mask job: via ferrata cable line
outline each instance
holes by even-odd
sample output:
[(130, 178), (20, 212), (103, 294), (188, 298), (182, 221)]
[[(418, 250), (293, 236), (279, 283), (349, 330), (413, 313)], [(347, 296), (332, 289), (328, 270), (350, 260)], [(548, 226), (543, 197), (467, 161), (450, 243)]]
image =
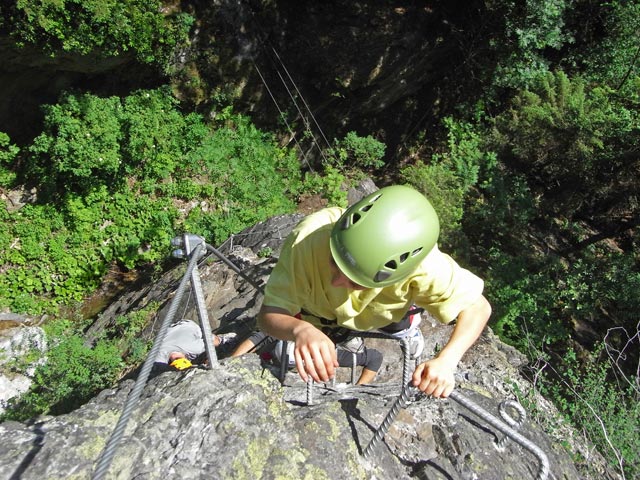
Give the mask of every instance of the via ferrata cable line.
[(218, 363), (205, 304), (203, 291), (198, 270), (198, 262), (204, 255), (206, 251), (210, 251), (261, 293), (265, 293), (263, 287), (249, 277), (219, 251), (205, 242), (203, 237), (185, 233), (183, 237), (177, 237), (172, 240), (172, 245), (182, 247), (173, 251), (173, 256), (177, 258), (189, 258), (186, 271), (182, 278), (159, 330), (152, 347), (146, 358), (135, 383), (126, 401), (118, 421), (99, 458), (92, 479), (97, 480), (103, 479), (107, 473), (133, 411), (138, 404), (170, 325), (175, 318), (184, 296), (187, 285), (191, 283), (202, 331), (203, 340), (210, 367)]
[(302, 112), (294, 96), (289, 88), (286, 83), (280, 72), (276, 71), (277, 74), (286, 90), (300, 117), (303, 121), (306, 130), (311, 136), (313, 145), (315, 145), (319, 152), (325, 163), (327, 163), (327, 160), (324, 154), (323, 150), (318, 143), (313, 133), (310, 128), (310, 124)]
[(303, 160), (307, 165), (307, 166), (313, 173), (313, 170), (306, 157), (306, 153), (298, 141), (296, 134), (288, 122), (285, 114), (280, 107), (276, 99), (268, 85), (265, 79), (257, 65), (253, 61), (253, 65), (268, 93), (275, 105), (279, 113), (280, 118), (282, 119), (291, 135), (293, 140), (296, 144), (300, 150), (303, 156)]
[[(289, 86), (276, 65), (273, 65), (276, 73), (303, 122), (305, 131), (310, 135), (313, 144), (317, 149), (324, 162), (328, 163), (325, 153), (317, 141), (316, 137), (311, 129), (311, 125), (299, 106)], [(303, 154), (305, 162), (312, 172), (313, 171), (306, 158), (305, 153), (297, 140), (297, 136), (286, 119), (286, 115), (280, 107), (274, 95), (268, 85), (264, 76), (254, 62), (254, 66), (277, 109), (280, 115)], [(284, 65), (281, 64), (296, 91), (321, 133), (329, 148), (331, 147), (324, 134), (320, 128), (307, 103)], [(274, 52), (275, 48), (271, 47)]]
[(170, 304), (169, 309), (148, 355), (141, 369), (137, 379), (126, 401), (118, 421), (99, 458), (93, 474), (92, 479), (97, 480), (104, 478), (107, 473), (134, 409), (138, 404), (144, 388), (153, 368), (155, 359), (159, 352), (168, 330), (170, 324), (174, 319), (190, 279), (202, 252), (205, 248), (203, 244), (197, 244), (192, 253), (186, 271)]
[[(330, 143), (327, 139), (321, 127), (315, 117), (312, 111), (307, 103), (304, 98), (290, 74), (274, 47), (271, 47), (278, 60), (298, 94), (309, 114), (313, 120), (320, 133), (323, 138), (329, 149), (333, 148)], [(308, 125), (307, 120), (304, 124)]]
[[(313, 144), (317, 149), (324, 162), (328, 163), (325, 152), (321, 147), (314, 133), (311, 128), (311, 124), (299, 106), (290, 88), (281, 72), (283, 70), (300, 99), (327, 146), (329, 152), (331, 152), (332, 146), (325, 135), (316, 118), (289, 71), (276, 50), (268, 40), (268, 35), (261, 26), (259, 21), (255, 17), (253, 10), (250, 5), (247, 5), (254, 27), (258, 31), (263, 54), (267, 57), (294, 105), (299, 115), (303, 122), (305, 131), (310, 135)], [(294, 139), (298, 138), (286, 119), (283, 111), (278, 104), (274, 94), (267, 84), (266, 79), (257, 66), (255, 60), (252, 60), (255, 68), (277, 109), (280, 115)], [(297, 145), (303, 153), (304, 161), (313, 173), (313, 170), (306, 159), (306, 155), (300, 145), (296, 140)], [(268, 45), (273, 55), (267, 50), (264, 44)], [(240, 7), (244, 2), (239, 2)]]

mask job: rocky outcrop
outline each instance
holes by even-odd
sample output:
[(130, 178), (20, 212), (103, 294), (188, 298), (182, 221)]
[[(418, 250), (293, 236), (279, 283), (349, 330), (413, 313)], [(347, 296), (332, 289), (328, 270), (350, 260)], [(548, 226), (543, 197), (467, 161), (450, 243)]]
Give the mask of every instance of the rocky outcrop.
[[(467, 39), (466, 32), (476, 32), (486, 11), (481, 3), (470, 8), (468, 3), (452, 2), (433, 8), (418, 2), (392, 6), (386, 3), (334, 0), (322, 2), (272, 1), (252, 0), (245, 2), (222, 1), (196, 4), (195, 11), (198, 23), (185, 63), (199, 79), (200, 94), (184, 88), (185, 98), (206, 98), (212, 95), (205, 90), (223, 91), (229, 97), (235, 99), (240, 110), (250, 112), (259, 125), (270, 126), (283, 110), (291, 122), (310, 126), (309, 130), (324, 147), (323, 134), (331, 141), (353, 130), (362, 136), (371, 135), (385, 143), (390, 158), (403, 149), (421, 131), (436, 127), (454, 104), (474, 90), (469, 85), (477, 83), (477, 65), (468, 61), (470, 47), (479, 48), (476, 37)], [(313, 146), (309, 145), (310, 156), (318, 155)], [(307, 143), (298, 130), (298, 140)]]
[[(406, 408), (400, 409), (381, 443), (376, 444), (367, 460), (362, 454), (402, 390), (402, 358), (398, 342), (384, 339), (365, 339), (385, 354), (384, 364), (374, 384), (356, 387), (350, 384), (350, 369), (340, 369), (336, 383), (315, 386), (310, 397), (306, 386), (294, 372), (287, 373), (283, 383), (252, 354), (237, 358), (225, 358), (227, 352), (219, 350), (219, 362), (210, 369), (199, 368), (153, 374), (132, 412), (106, 478), (148, 478), (311, 479), (376, 478), (521, 479), (536, 478), (539, 459), (511, 441), (501, 450), (494, 445), (503, 436), (479, 417), (451, 400), (434, 400), (412, 391)], [(23, 423), (9, 421), (0, 425), (3, 447), (0, 451), (0, 477), (30, 479), (53, 478), (90, 478), (98, 459), (114, 429), (135, 380), (135, 374), (73, 412), (55, 417), (45, 416)], [(532, 388), (518, 373), (525, 360), (518, 352), (498, 341), (488, 329), (461, 361), (458, 391), (497, 417), (500, 401), (514, 398), (514, 391), (527, 392)], [(220, 332), (234, 330), (242, 336), (252, 330), (261, 293), (214, 257), (199, 268), (212, 327)], [(283, 239), (301, 215), (275, 217), (235, 236), (219, 250), (257, 284), (266, 280)], [(103, 327), (127, 310), (143, 307), (152, 300), (164, 299), (161, 320), (185, 266), (181, 263), (159, 281), (124, 295), (101, 315), (93, 329)], [(582, 478), (570, 454), (560, 445), (560, 441), (544, 432), (532, 417), (519, 430), (521, 434), (540, 447), (548, 455), (552, 478)], [(452, 327), (436, 324), (425, 318), (421, 326), (426, 340), (425, 355), (433, 355), (446, 341)], [(197, 319), (192, 303), (186, 300), (179, 310), (181, 316)], [(146, 333), (152, 337), (160, 322), (156, 321)], [(611, 478), (603, 471), (601, 478)]]
[[(499, 437), (479, 419), (450, 401), (428, 399), (418, 396), (398, 416), (387, 435), (386, 444), (379, 444), (367, 461), (360, 455), (398, 395), (401, 384), (385, 381), (366, 387), (315, 388), (313, 406), (306, 406), (305, 385), (293, 374), (289, 374), (283, 386), (271, 375), (263, 371), (255, 354), (242, 358), (226, 359), (210, 370), (191, 369), (185, 373), (167, 372), (151, 379), (133, 413), (110, 468), (110, 478), (292, 478), (452, 478), (517, 479), (536, 478), (537, 460), (511, 443), (501, 452), (493, 446)], [(0, 453), (0, 473), (3, 478), (90, 478), (97, 459), (114, 427), (133, 384), (133, 380), (127, 380), (114, 389), (105, 391), (85, 406), (67, 415), (39, 418), (28, 424), (5, 422), (0, 427), (5, 446)], [(568, 456), (560, 451), (534, 426), (527, 425), (522, 432), (547, 452), (555, 478), (580, 478)], [(483, 387), (482, 394), (469, 390), (464, 393), (489, 409), (495, 410), (496, 399)]]
[(4, 412), (10, 399), (27, 391), (32, 383), (31, 379), (37, 366), (46, 360), (42, 356), (46, 350), (46, 337), (43, 330), (39, 326), (31, 325), (26, 317), (19, 315), (0, 313), (0, 414)]

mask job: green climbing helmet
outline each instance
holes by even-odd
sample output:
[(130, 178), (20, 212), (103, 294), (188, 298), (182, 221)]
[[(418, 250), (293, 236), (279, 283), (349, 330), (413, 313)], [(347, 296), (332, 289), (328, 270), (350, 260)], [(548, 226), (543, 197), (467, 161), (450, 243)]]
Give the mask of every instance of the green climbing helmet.
[(406, 278), (428, 254), (436, 244), (439, 233), (439, 223), (437, 215), (429, 201), (419, 192), (408, 186), (389, 186), (381, 189), (367, 196), (347, 209), (333, 227), (330, 239), (330, 247), (333, 258), (340, 270), (353, 282), (368, 288), (378, 288), (387, 286)]

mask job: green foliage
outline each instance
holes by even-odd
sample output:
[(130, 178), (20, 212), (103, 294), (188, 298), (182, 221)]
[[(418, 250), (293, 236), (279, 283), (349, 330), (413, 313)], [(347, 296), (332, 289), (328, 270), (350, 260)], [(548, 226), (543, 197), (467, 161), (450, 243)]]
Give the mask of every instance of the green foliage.
[(20, 150), (16, 145), (11, 144), (9, 136), (3, 132), (0, 132), (0, 187), (7, 187), (13, 184), (17, 174), (12, 169), (14, 160), (15, 160)]
[(0, 240), (3, 249), (0, 253), (0, 264), (5, 266), (0, 275), (0, 304), (18, 311), (40, 312), (50, 306), (78, 301), (98, 286), (110, 263), (116, 261), (128, 268), (134, 268), (137, 264), (159, 260), (166, 254), (170, 240), (174, 233), (173, 224), (179, 214), (168, 198), (141, 196), (128, 192), (109, 193), (104, 187), (84, 197), (72, 194), (65, 195), (61, 209), (51, 205), (28, 205), (7, 218), (6, 229)]
[(159, 304), (151, 301), (145, 308), (118, 317), (113, 326), (103, 331), (92, 347), (83, 338), (81, 322), (60, 318), (44, 325), (49, 349), (45, 354), (46, 362), (38, 366), (33, 377), (33, 382), (28, 392), (12, 400), (6, 412), (0, 419), (24, 420), (40, 414), (59, 414), (66, 413), (85, 403), (101, 390), (110, 387), (123, 373), (125, 369), (134, 367), (145, 360), (151, 345), (142, 334), (152, 316), (156, 314)]
[(299, 164), (293, 151), (277, 147), (272, 136), (260, 131), (245, 117), (238, 115), (221, 116), (221, 125), (185, 158), (189, 170), (195, 173), (204, 170), (213, 186), (210, 198), (215, 202), (207, 212), (200, 207), (193, 210), (184, 225), (191, 231), (198, 232), (210, 241), (217, 242), (226, 239), (229, 234), (239, 231), (274, 214), (293, 211), (295, 206), (291, 199), (296, 197), (301, 187)]
[(312, 194), (317, 194), (327, 199), (329, 206), (334, 206), (347, 207), (347, 191), (343, 188), (346, 182), (346, 176), (336, 168), (330, 165), (326, 165), (324, 169), (324, 174), (307, 172), (305, 175), (304, 186), (306, 192)]
[(24, 420), (40, 414), (59, 414), (73, 410), (91, 398), (99, 391), (111, 385), (117, 378), (123, 366), (119, 351), (116, 345), (107, 341), (100, 341), (93, 347), (86, 346), (80, 333), (75, 330), (70, 322), (62, 320), (49, 327), (54, 333), (47, 332), (49, 348), (46, 354), (46, 363), (37, 367), (33, 379), (33, 384), (28, 392), (10, 402), (9, 408), (2, 419)]
[(447, 143), (440, 152), (433, 155), (429, 164), (419, 161), (400, 170), (400, 178), (420, 191), (429, 199), (439, 216), (441, 227), (441, 242), (446, 243), (450, 242), (458, 235), (463, 215), (466, 198), (470, 190), (477, 185), (481, 178), (490, 179), (496, 163), (496, 155), (485, 150), (480, 133), (475, 131), (471, 124), (448, 117), (443, 122), (447, 132)]
[(151, 317), (155, 315), (160, 305), (156, 302), (151, 302), (143, 309), (126, 314), (128, 315), (119, 316), (116, 320), (114, 328), (104, 333), (110, 342), (115, 343), (128, 365), (135, 365), (144, 360), (151, 346), (149, 342), (145, 341), (142, 335), (143, 330), (148, 324)]
[(41, 182), (48, 190), (59, 189), (66, 191), (84, 191), (97, 184), (114, 184), (119, 178), (120, 166), (122, 162), (120, 148), (123, 135), (121, 128), (120, 100), (115, 97), (104, 99), (89, 95), (67, 95), (61, 99), (61, 104), (45, 106), (45, 132), (38, 136), (28, 150), (31, 155), (30, 176), (41, 178)]
[(185, 155), (199, 145), (209, 135), (209, 130), (204, 124), (200, 116), (196, 114), (183, 115), (178, 109), (178, 102), (165, 87), (154, 91), (144, 91), (128, 96), (123, 103), (123, 113), (124, 119), (122, 127), (126, 134), (126, 139), (123, 145), (123, 156), (126, 161), (127, 173), (153, 179), (163, 179), (174, 173)]
[(29, 44), (34, 45), (53, 55), (61, 51), (72, 52), (85, 55), (90, 54), (98, 54), (108, 58), (130, 52), (134, 53), (138, 60), (147, 63), (155, 61), (166, 62), (175, 46), (186, 41), (193, 18), (183, 13), (165, 15), (161, 11), (162, 3), (158, 1), (132, 0), (93, 0), (89, 1), (69, 0), (52, 1), (26, 0), (18, 0), (12, 8), (4, 13), (4, 24), (10, 27), (10, 34), (19, 45)]
[[(570, 335), (573, 323), (594, 318), (605, 313), (612, 325), (636, 325), (640, 303), (636, 293), (640, 287), (640, 268), (632, 255), (627, 255), (594, 248), (583, 252), (581, 256), (569, 262), (541, 254), (525, 237), (504, 235), (502, 228), (509, 228), (519, 232), (527, 231), (525, 223), (518, 225), (504, 224), (497, 230), (485, 227), (493, 245), (485, 253), (485, 259), (489, 266), (485, 277), (487, 294), (493, 306), (492, 328), (505, 341), (525, 352), (529, 343), (563, 343)], [(500, 205), (494, 205), (488, 218), (493, 218), (492, 212), (500, 212)], [(477, 223), (479, 229), (484, 227)]]
[(566, 0), (528, 0), (524, 3), (511, 0), (490, 2), (486, 7), (504, 20), (504, 31), (491, 38), (491, 47), (500, 57), (494, 76), (493, 84), (499, 87), (521, 88), (526, 86), (540, 74), (547, 72), (549, 62), (544, 54), (551, 49), (558, 50), (566, 44), (573, 41), (572, 33), (565, 28), (565, 13), (572, 3)]
[(536, 270), (530, 258), (505, 254), (497, 249), (491, 249), (488, 260), (491, 266), (491, 274), (485, 279), (487, 295), (493, 307), (491, 327), (502, 340), (523, 351), (533, 342), (544, 344), (552, 344), (565, 341), (570, 333), (568, 326), (556, 315), (558, 308), (554, 297), (556, 286), (552, 277), (549, 273), (552, 267), (540, 264)]
[(386, 149), (386, 145), (369, 135), (365, 137), (361, 137), (351, 130), (342, 140), (335, 140), (335, 146), (328, 152), (330, 164), (341, 170), (346, 168), (355, 170), (375, 168), (380, 168), (385, 165), (383, 159)]
[(607, 357), (603, 358), (604, 345), (599, 345), (588, 358), (579, 360), (573, 350), (569, 349), (564, 356), (562, 366), (552, 373), (545, 372), (541, 373), (541, 393), (554, 402), (564, 416), (574, 425), (578, 426), (583, 433), (606, 457), (613, 468), (624, 472), (627, 478), (637, 478), (640, 473), (640, 459), (637, 454), (640, 449), (640, 438), (637, 433), (640, 428), (640, 393), (630, 378), (617, 384), (610, 381), (612, 374), (617, 372), (618, 367), (612, 358)]
[[(622, 99), (610, 89), (589, 84), (559, 72), (538, 77), (531, 89), (518, 92), (507, 110), (495, 117), (494, 129), (479, 142), (481, 150), (498, 152), (501, 163), (487, 175), (480, 174), (481, 195), (471, 201), (463, 219), (463, 229), (475, 238), (474, 254), (484, 266), (485, 292), (493, 307), (491, 326), (501, 339), (536, 359), (532, 344), (545, 351), (562, 349), (568, 344), (576, 326), (599, 324), (637, 326), (639, 270), (635, 254), (591, 246), (564, 258), (558, 255), (565, 242), (582, 240), (585, 234), (574, 218), (592, 217), (595, 211), (604, 220), (613, 205), (627, 216), (637, 211), (634, 152), (638, 150), (638, 110), (633, 96)], [(559, 374), (537, 376), (537, 387), (562, 410), (573, 425), (583, 431), (620, 471), (622, 463), (631, 478), (637, 476), (637, 464), (632, 451), (637, 452), (637, 424), (623, 425), (627, 418), (637, 418), (637, 392), (620, 388), (612, 381), (611, 368), (594, 368), (599, 364), (587, 362), (581, 369), (579, 360), (567, 355), (557, 361)], [(474, 131), (484, 132), (481, 124)]]
[(519, 168), (525, 170), (551, 193), (562, 198), (564, 214), (569, 215), (583, 204), (597, 208), (596, 200), (624, 201), (616, 198), (615, 181), (607, 172), (616, 170), (619, 174), (632, 175), (633, 163), (627, 160), (627, 155), (639, 148), (638, 131), (638, 111), (629, 109), (620, 103), (610, 90), (603, 88), (588, 88), (581, 79), (570, 80), (563, 72), (542, 76), (534, 90), (520, 92), (514, 99), (511, 108), (496, 119), (496, 127), (492, 139), (495, 149)]
[(476, 127), (472, 124), (449, 117), (447, 117), (442, 121), (447, 131), (447, 150), (443, 153), (434, 155), (432, 161), (446, 165), (457, 175), (461, 187), (465, 193), (471, 188), (477, 185), (481, 177), (485, 178), (482, 182), (489, 182), (497, 160), (495, 153), (487, 151), (482, 132), (478, 132)]
[[(531, 224), (545, 231), (553, 231), (543, 220), (542, 214), (523, 177), (507, 175), (497, 170), (490, 186), (484, 189), (484, 202), (476, 202), (466, 218), (467, 227), (475, 230), (480, 240), (479, 254), (485, 263), (485, 290), (493, 308), (491, 328), (506, 342), (529, 354), (531, 360), (535, 362), (538, 349), (555, 351), (568, 343), (575, 325), (598, 317), (605, 318), (608, 325), (636, 325), (639, 306), (636, 292), (640, 285), (639, 268), (633, 256), (592, 247), (568, 262), (554, 256), (525, 232), (532, 232)], [(580, 368), (581, 361), (568, 354), (556, 361), (556, 368), (562, 373), (536, 375), (537, 385), (543, 395), (554, 402), (573, 426), (579, 428), (620, 471), (622, 462), (629, 479), (637, 477), (638, 467), (635, 453), (638, 449), (637, 428), (638, 409), (637, 392), (612, 382), (611, 365), (593, 360)]]
[(640, 288), (640, 267), (631, 255), (615, 252), (610, 252), (593, 248), (561, 269), (556, 274), (556, 300), (563, 310), (565, 315), (569, 315), (579, 318), (587, 318), (600, 312), (604, 312), (619, 325), (635, 325), (640, 311), (640, 299), (637, 294)]
[(638, 33), (640, 29), (640, 3), (626, 0), (613, 0), (605, 2), (597, 2), (597, 16), (593, 16), (593, 10), (586, 8), (573, 11), (571, 20), (576, 32), (576, 43), (567, 56), (565, 63), (577, 65), (583, 74), (595, 83), (607, 85), (623, 95), (637, 96), (637, 83), (640, 78), (640, 62), (638, 62)]
[(441, 242), (447, 243), (458, 231), (464, 210), (464, 189), (460, 184), (459, 179), (451, 169), (443, 164), (435, 164), (427, 165), (420, 161), (412, 165), (402, 168), (400, 172), (402, 180), (415, 188), (426, 196), (438, 214), (441, 227)]
[(39, 311), (37, 295), (59, 296), (67, 300), (79, 300), (82, 292), (75, 287), (73, 282), (69, 282), (69, 276), (85, 276), (85, 270), (81, 260), (83, 255), (74, 256), (72, 251), (67, 250), (68, 231), (64, 226), (63, 216), (55, 207), (27, 205), (13, 215), (7, 215), (4, 234), (0, 238), (2, 249), (0, 253), (0, 264), (5, 265), (0, 277), (0, 304), (25, 311)]
[(156, 90), (134, 92), (123, 101), (117, 97), (102, 98), (89, 94), (65, 94), (58, 104), (45, 107), (44, 131), (33, 142), (28, 150), (31, 155), (28, 162), (29, 176), (39, 178), (46, 192), (54, 193), (59, 191), (85, 193), (97, 187), (108, 186), (111, 190), (122, 188), (127, 174), (155, 180), (164, 179), (174, 172), (184, 155), (198, 144), (209, 133), (198, 114), (184, 116), (177, 110), (177, 103), (167, 88), (161, 88)]
[(211, 243), (225, 240), (227, 236), (276, 214), (292, 211), (301, 185), (299, 165), (292, 151), (277, 147), (273, 138), (254, 127), (248, 119), (226, 110), (215, 127), (205, 125), (200, 115), (183, 115), (167, 88), (155, 90), (135, 92), (124, 99), (115, 97), (103, 98), (88, 94), (63, 96), (60, 104), (47, 107), (44, 130), (25, 151), (26, 179), (39, 182), (38, 195), (40, 203), (26, 206), (15, 213), (0, 210), (5, 227), (0, 233), (0, 304), (15, 311), (38, 313), (50, 311), (59, 305), (79, 301), (97, 287), (112, 262), (117, 262), (122, 268), (132, 269), (144, 263), (160, 262), (168, 254), (171, 238), (179, 232), (187, 231), (204, 236)]

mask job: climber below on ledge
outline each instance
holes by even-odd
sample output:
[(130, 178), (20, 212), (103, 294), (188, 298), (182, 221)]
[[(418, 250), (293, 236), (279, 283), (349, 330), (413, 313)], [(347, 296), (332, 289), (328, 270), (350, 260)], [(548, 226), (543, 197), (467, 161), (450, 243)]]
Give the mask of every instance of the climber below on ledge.
[[(154, 365), (161, 367), (168, 365), (178, 370), (182, 370), (190, 367), (195, 363), (203, 363), (204, 359), (205, 346), (200, 325), (188, 319), (184, 319), (169, 327), (169, 328), (158, 353), (155, 358)], [(213, 335), (214, 347), (218, 347), (234, 340), (236, 334), (231, 332), (220, 335)]]

